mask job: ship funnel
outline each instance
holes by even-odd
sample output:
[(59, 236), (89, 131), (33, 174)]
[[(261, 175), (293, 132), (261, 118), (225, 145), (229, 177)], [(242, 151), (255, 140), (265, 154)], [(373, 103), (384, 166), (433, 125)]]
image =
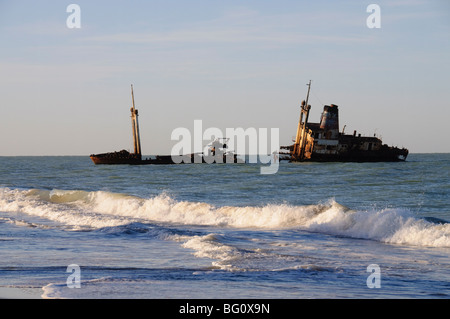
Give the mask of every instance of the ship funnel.
[(320, 124), (320, 128), (324, 130), (323, 134), (323, 138), (330, 139), (337, 139), (339, 135), (339, 123), (338, 106), (333, 104), (329, 105), (325, 105), (324, 108)]

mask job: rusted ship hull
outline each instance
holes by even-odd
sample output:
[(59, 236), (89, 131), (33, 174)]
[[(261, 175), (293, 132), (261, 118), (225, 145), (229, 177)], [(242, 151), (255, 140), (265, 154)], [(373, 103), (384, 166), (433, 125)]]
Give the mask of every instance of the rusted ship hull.
[(107, 164), (111, 165), (116, 164), (132, 164), (141, 162), (141, 157), (135, 154), (129, 153), (128, 151), (122, 150), (124, 151), (106, 153), (98, 154), (94, 154), (90, 155), (91, 160), (97, 165), (100, 164)]
[(235, 154), (226, 154), (215, 156), (211, 155), (195, 154), (189, 154), (178, 157), (174, 157), (176, 163), (182, 163), (191, 164), (200, 163), (213, 164), (236, 163), (245, 163), (245, 161), (241, 159)]
[(345, 154), (335, 155), (325, 155), (315, 156), (311, 159), (305, 161), (328, 162), (399, 162), (407, 160), (405, 155), (395, 155), (395, 153), (387, 152), (389, 153), (371, 152), (360, 152), (356, 153)]
[(99, 154), (94, 154), (90, 155), (91, 160), (97, 165), (161, 165), (184, 164), (207, 163), (213, 164), (214, 163), (244, 163), (244, 161), (238, 158), (236, 154), (228, 154), (221, 156), (210, 156), (199, 154), (190, 154), (179, 157), (168, 155), (158, 155), (153, 158), (142, 159), (141, 156), (123, 150), (119, 152), (115, 152)]
[(302, 157), (295, 156), (295, 145), (281, 148), (289, 150), (289, 153), (284, 153), (283, 159), (293, 162), (301, 162), (305, 161), (320, 162), (398, 162), (405, 161), (409, 153), (408, 149), (389, 146), (383, 143), (380, 139), (373, 137), (353, 137), (343, 134), (343, 138), (339, 139), (337, 144), (322, 144), (331, 141), (309, 140), (307, 143)]
[(399, 149), (391, 149), (380, 151), (354, 151), (342, 153), (332, 154), (325, 154), (315, 153), (311, 155), (311, 157), (301, 160), (297, 160), (293, 159), (292, 161), (304, 161), (327, 162), (398, 162), (405, 161), (408, 154), (408, 150), (404, 149)]

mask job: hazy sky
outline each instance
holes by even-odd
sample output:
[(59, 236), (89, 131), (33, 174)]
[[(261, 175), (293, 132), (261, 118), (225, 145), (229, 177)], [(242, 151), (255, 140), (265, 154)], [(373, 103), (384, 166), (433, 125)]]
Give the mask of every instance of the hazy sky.
[[(41, 1), (0, 0), (0, 155), (84, 155), (132, 148), (130, 83), (134, 85), (136, 106), (139, 110), (143, 154), (169, 154), (176, 141), (171, 140), (171, 132), (178, 127), (193, 128), (194, 120), (203, 120), (203, 128), (279, 128), (281, 145), (289, 145), (296, 132), (300, 101), (306, 97), (307, 81), (312, 80), (310, 121), (318, 122), (324, 104), (339, 104), (341, 131), (345, 124), (347, 133), (356, 130), (364, 135), (378, 134), (386, 144), (407, 147), (412, 152), (450, 152), (450, 4), (447, 0), (339, 1), (262, 0), (108, 1)], [(381, 10), (381, 28), (368, 28), (366, 21), (370, 14), (366, 10), (370, 3), (378, 4)], [(80, 6), (80, 28), (68, 28), (66, 7), (73, 2)]]

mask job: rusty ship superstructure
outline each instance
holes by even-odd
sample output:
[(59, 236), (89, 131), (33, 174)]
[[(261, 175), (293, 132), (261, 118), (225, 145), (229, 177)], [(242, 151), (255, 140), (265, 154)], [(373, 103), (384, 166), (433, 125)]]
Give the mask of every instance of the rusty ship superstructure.
[(408, 154), (408, 149), (385, 145), (380, 138), (357, 135), (355, 130), (351, 135), (339, 131), (339, 111), (338, 106), (333, 104), (325, 105), (319, 123), (311, 123), (308, 121), (311, 107), (308, 103), (311, 86), (311, 81), (309, 81), (306, 100), (302, 101), (299, 121), (295, 141), (293, 145), (281, 147), (283, 149), (287, 149), (289, 153), (284, 153), (291, 162), (314, 161), (361, 162), (377, 162), (384, 161), (388, 162), (405, 161)]

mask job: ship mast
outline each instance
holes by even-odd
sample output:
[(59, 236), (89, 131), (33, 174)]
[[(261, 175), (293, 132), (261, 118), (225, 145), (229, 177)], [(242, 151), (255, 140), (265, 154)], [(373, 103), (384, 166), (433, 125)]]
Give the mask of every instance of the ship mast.
[[(304, 155), (305, 146), (306, 130), (306, 126), (308, 121), (309, 113), (311, 107), (308, 103), (311, 84), (311, 79), (307, 85), (308, 87), (306, 102), (302, 100), (301, 108), (301, 112), (297, 132), (296, 139), (293, 150), (292, 156), (297, 160), (302, 160)], [(303, 122), (303, 117), (305, 114), (305, 119)]]
[(134, 148), (134, 152), (140, 159), (141, 157), (141, 149), (140, 138), (138, 120), (138, 111), (135, 107), (134, 96), (133, 89), (133, 85), (131, 85), (132, 104), (132, 108), (130, 109), (131, 113), (132, 123), (133, 136)]

